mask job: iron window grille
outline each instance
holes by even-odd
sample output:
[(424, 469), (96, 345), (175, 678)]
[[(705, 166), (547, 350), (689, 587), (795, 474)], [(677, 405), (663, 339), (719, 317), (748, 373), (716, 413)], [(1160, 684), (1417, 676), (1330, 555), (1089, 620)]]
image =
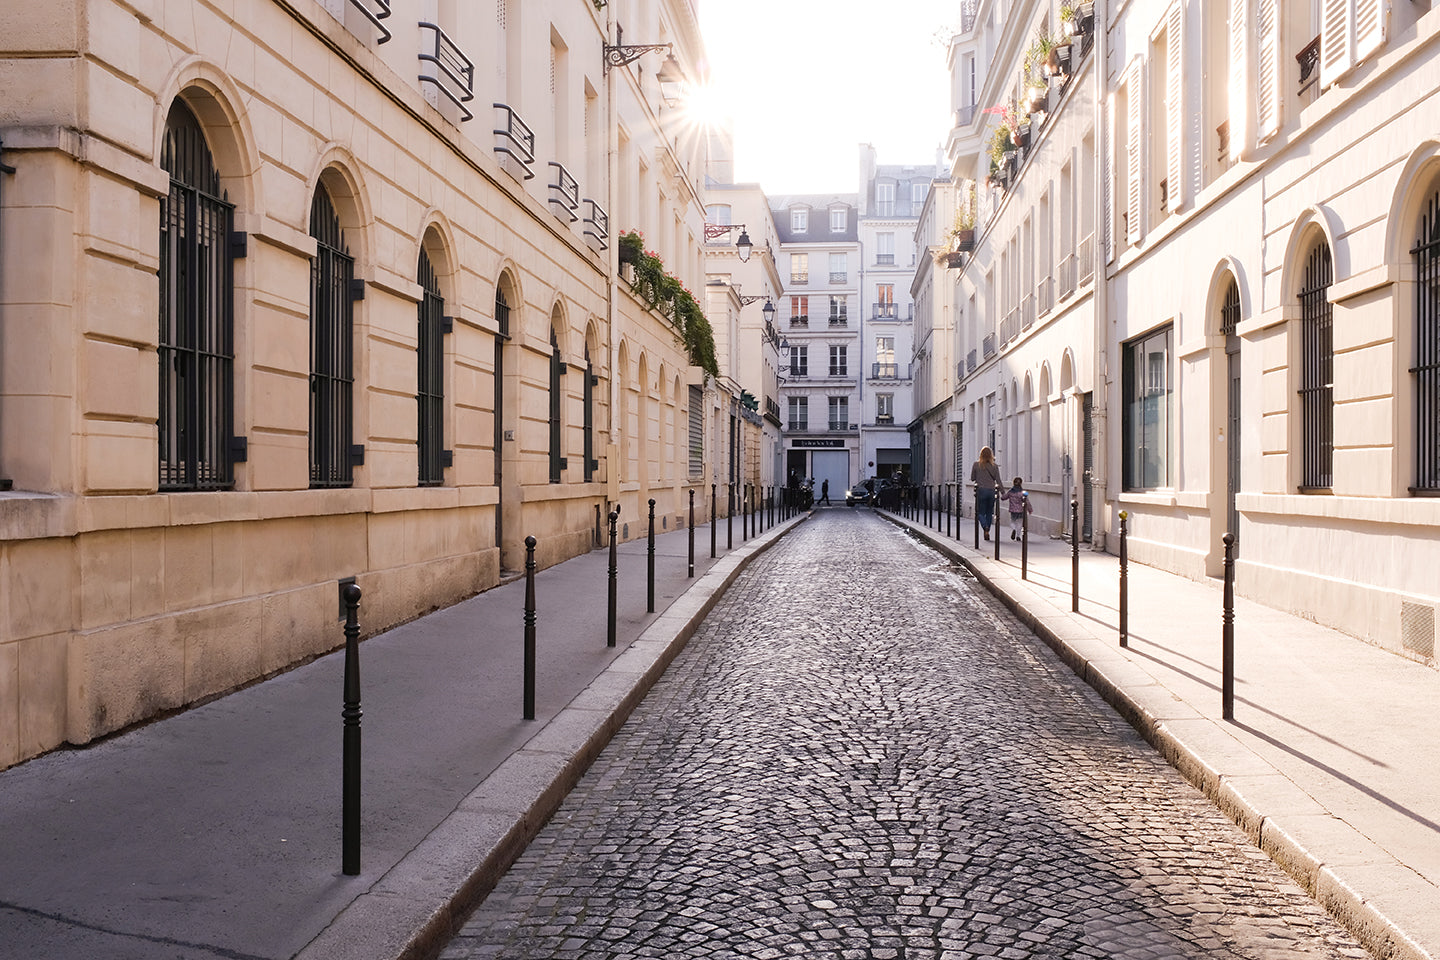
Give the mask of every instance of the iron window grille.
[(474, 114), (465, 104), (474, 99), (474, 64), (460, 49), (438, 24), (420, 20), (419, 25), (422, 31), (429, 30), (433, 32), (432, 42), (422, 48), (417, 56), (423, 63), (432, 63), (436, 69), (433, 74), (427, 75), (423, 67), (419, 79), (432, 84), (438, 92), (453, 103), (461, 112), (461, 122), (472, 119)]
[(493, 409), (493, 461), (495, 486), (500, 487), (503, 479), (504, 403), (504, 369), (505, 346), (510, 338), (510, 311), (503, 292), (497, 288), (495, 300), (495, 321), (497, 331), (494, 340)]
[(585, 483), (592, 482), (598, 465), (595, 455), (594, 401), (594, 388), (599, 384), (587, 344), (584, 351), (585, 367), (582, 402), (583, 424), (583, 474)]
[(347, 487), (353, 484), (351, 445), (353, 413), (353, 285), (354, 261), (345, 247), (341, 227), (328, 193), (322, 185), (313, 196), (309, 233), (317, 242), (317, 252), (311, 263), (310, 400), (310, 487)]
[(172, 182), (161, 211), (159, 280), (160, 290), (158, 348), (159, 382), (159, 488), (164, 491), (225, 489), (233, 484), (233, 463), (244, 439), (233, 437), (233, 299), (232, 226), (234, 209), (220, 189), (219, 175), (197, 119), (183, 103), (176, 101), (169, 113), (161, 161)]
[(1300, 486), (1302, 490), (1328, 491), (1332, 485), (1333, 438), (1333, 307), (1329, 301), (1328, 292), (1333, 276), (1331, 255), (1327, 245), (1322, 243), (1311, 252), (1307, 260), (1299, 296), (1301, 311), (1300, 396), (1302, 441)]
[(1415, 493), (1440, 494), (1440, 188), (1430, 197), (1420, 223), (1420, 235), (1412, 252), (1416, 265), (1416, 365), (1410, 372), (1415, 375), (1417, 448)]
[(417, 273), (424, 294), (418, 306), (417, 379), (419, 486), (443, 485), (444, 454), (443, 447), (443, 362), (444, 302), (432, 264), (427, 254), (421, 250)]
[(549, 398), (548, 426), (549, 440), (549, 483), (559, 484), (562, 480), (563, 460), (561, 447), (562, 437), (561, 414), (562, 403), (561, 388), (564, 363), (560, 350), (556, 333), (552, 328), (550, 337)]

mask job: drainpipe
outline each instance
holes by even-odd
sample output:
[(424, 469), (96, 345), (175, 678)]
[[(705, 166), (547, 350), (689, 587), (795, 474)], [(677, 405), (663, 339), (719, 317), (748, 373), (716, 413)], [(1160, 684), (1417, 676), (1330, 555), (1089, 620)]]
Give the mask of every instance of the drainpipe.
[(1093, 468), (1090, 479), (1092, 492), (1092, 545), (1097, 549), (1104, 550), (1111, 512), (1106, 507), (1114, 501), (1107, 483), (1109, 458), (1107, 415), (1111, 394), (1108, 364), (1113, 323), (1109, 314), (1108, 267), (1102, 246), (1103, 230), (1109, 227), (1104, 221), (1105, 164), (1110, 152), (1106, 111), (1106, 80), (1108, 68), (1108, 0), (1096, 0), (1094, 7), (1095, 50), (1093, 64), (1095, 80), (1094, 110), (1097, 150), (1096, 161), (1093, 165), (1093, 196), (1096, 207), (1094, 255), (1096, 260), (1094, 296), (1094, 354), (1092, 422)]
[[(4, 175), (14, 175), (17, 170), (13, 167), (3, 163), (3, 142), (0, 142), (0, 183), (3, 183)], [(12, 487), (12, 481), (7, 478), (0, 477), (0, 491), (9, 491)], [(0, 256), (3, 256), (3, 231), (0, 231)], [(0, 287), (0, 304), (3, 304), (4, 290)], [(3, 216), (3, 202), (0, 202), (0, 216)], [(0, 277), (5, 272), (0, 268)], [(0, 325), (0, 330), (4, 329), (3, 325)], [(0, 349), (3, 349), (3, 344), (0, 344)]]
[[(605, 68), (607, 102), (606, 106), (607, 202), (610, 224), (607, 253), (606, 305), (606, 351), (609, 374), (609, 402), (606, 451), (607, 515), (618, 501), (619, 491), (620, 459), (617, 433), (619, 372), (617, 368), (618, 351), (615, 333), (617, 305), (619, 215), (618, 204), (618, 117), (615, 70)], [(605, 36), (601, 44), (609, 44), (615, 32), (613, 5), (606, 4)]]

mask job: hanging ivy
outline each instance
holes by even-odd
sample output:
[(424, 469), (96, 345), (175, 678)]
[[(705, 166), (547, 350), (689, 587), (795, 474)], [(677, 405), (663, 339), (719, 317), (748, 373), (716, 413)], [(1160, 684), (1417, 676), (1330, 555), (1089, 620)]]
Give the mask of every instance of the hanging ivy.
[(621, 232), (619, 240), (619, 262), (632, 264), (634, 273), (630, 283), (631, 292), (644, 302), (648, 308), (658, 311), (669, 319), (676, 332), (677, 339), (685, 345), (690, 363), (703, 369), (712, 377), (717, 378), (719, 374), (712, 328), (699, 304), (681, 282), (666, 271), (662, 260), (652, 251), (644, 249), (643, 237), (636, 231)]

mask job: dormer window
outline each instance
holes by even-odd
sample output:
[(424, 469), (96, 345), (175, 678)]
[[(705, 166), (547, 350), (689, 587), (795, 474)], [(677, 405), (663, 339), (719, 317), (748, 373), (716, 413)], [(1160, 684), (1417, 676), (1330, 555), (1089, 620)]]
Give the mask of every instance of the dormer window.
[(839, 207), (830, 209), (830, 233), (845, 233), (848, 218), (846, 209), (842, 207)]
[(800, 207), (791, 209), (791, 231), (797, 233), (804, 233), (808, 232), (808, 208)]

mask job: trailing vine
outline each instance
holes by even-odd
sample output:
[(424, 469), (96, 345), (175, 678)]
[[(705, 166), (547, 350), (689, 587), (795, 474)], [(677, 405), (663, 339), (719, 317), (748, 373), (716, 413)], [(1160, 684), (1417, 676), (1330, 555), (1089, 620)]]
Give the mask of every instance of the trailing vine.
[(634, 272), (630, 290), (651, 309), (657, 310), (670, 321), (676, 332), (677, 340), (685, 345), (690, 363), (703, 369), (712, 377), (718, 378), (719, 374), (712, 328), (699, 304), (681, 282), (666, 271), (662, 260), (654, 252), (644, 249), (643, 236), (636, 231), (621, 232), (619, 239), (620, 262), (632, 264)]

